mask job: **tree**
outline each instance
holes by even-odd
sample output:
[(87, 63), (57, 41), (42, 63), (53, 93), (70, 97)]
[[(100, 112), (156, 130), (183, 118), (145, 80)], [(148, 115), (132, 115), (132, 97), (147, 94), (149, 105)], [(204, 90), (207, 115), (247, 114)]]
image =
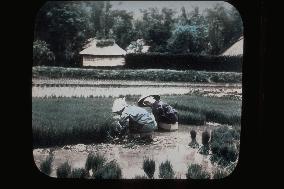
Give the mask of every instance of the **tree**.
[(210, 9), (207, 9), (206, 13), (207, 13), (206, 17), (208, 24), (208, 32), (209, 41), (212, 46), (212, 50), (211, 53), (214, 54), (218, 54), (220, 53), (231, 45), (241, 36), (243, 31), (242, 22), (241, 18), (238, 12), (235, 8), (227, 9), (219, 4), (217, 4), (214, 8)]
[(132, 23), (133, 16), (131, 12), (128, 12), (124, 10), (115, 10), (112, 12), (115, 22), (114, 20), (113, 29), (112, 27), (114, 37), (116, 42), (121, 48), (125, 49), (130, 43), (134, 38), (133, 24)]
[(44, 41), (37, 40), (33, 42), (33, 65), (36, 66), (40, 66), (42, 65), (49, 66), (54, 64), (55, 58), (54, 53), (48, 48), (48, 44)]
[(173, 17), (175, 13), (172, 9), (164, 8), (160, 11), (156, 8), (148, 8), (150, 9), (141, 10), (143, 16), (142, 17), (142, 24), (144, 27), (144, 38), (150, 46), (150, 47), (149, 51), (156, 52), (163, 52), (167, 51), (166, 47), (167, 45), (167, 41), (171, 36), (171, 32), (174, 26), (174, 21)]
[(50, 45), (50, 49), (54, 52), (56, 60), (55, 65), (68, 66), (78, 66), (80, 61), (79, 56), (79, 52), (82, 48), (85, 42), (91, 35), (89, 24), (89, 19), (87, 13), (84, 9), (85, 4), (78, 2), (48, 2), (40, 9), (35, 25), (35, 39), (39, 39), (45, 41)]

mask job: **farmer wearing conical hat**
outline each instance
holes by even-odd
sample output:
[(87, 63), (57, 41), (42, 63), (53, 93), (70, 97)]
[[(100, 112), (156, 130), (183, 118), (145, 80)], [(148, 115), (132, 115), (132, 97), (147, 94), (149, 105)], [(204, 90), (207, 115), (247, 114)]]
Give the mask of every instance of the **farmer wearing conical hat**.
[(178, 128), (178, 115), (176, 110), (171, 106), (164, 102), (160, 100), (160, 96), (158, 95), (144, 95), (146, 96), (142, 96), (138, 101), (138, 106), (143, 107), (151, 107), (153, 113), (158, 124), (158, 128), (171, 131), (173, 130), (177, 130)]
[(125, 98), (119, 98), (114, 101), (112, 109), (112, 112), (117, 114), (118, 116), (119, 114), (118, 126), (119, 124), (119, 130), (123, 131), (128, 130), (130, 134), (130, 135), (135, 134), (139, 134), (141, 138), (143, 138), (152, 139), (154, 130), (158, 129), (157, 128), (157, 123), (156, 123), (154, 115), (143, 108), (132, 105), (127, 105)]

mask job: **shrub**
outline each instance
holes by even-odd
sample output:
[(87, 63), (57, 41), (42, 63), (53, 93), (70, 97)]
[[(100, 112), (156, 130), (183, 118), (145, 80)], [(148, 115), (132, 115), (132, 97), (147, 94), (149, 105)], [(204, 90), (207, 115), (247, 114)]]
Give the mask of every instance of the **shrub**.
[(47, 175), (50, 175), (51, 173), (51, 166), (54, 159), (53, 155), (49, 155), (43, 162), (41, 162), (40, 166), (40, 170)]
[(89, 153), (87, 157), (85, 165), (85, 169), (88, 171), (92, 170), (94, 174), (94, 172), (95, 172), (102, 167), (103, 167), (103, 166), (106, 161), (105, 157), (103, 155), (97, 154)]
[(198, 164), (191, 164), (190, 166), (189, 164), (188, 170), (186, 174), (187, 179), (210, 179), (210, 174), (204, 170), (202, 170), (202, 166)]
[(71, 167), (68, 162), (66, 162), (62, 164), (57, 168), (56, 173), (58, 178), (68, 178), (70, 176), (71, 172)]
[(87, 178), (88, 176), (88, 171), (86, 169), (82, 168), (75, 168), (77, 169), (72, 169), (72, 171), (70, 175), (70, 178)]
[(107, 164), (100, 168), (95, 172), (94, 173), (93, 177), (96, 179), (121, 179), (122, 177), (122, 172), (120, 166), (114, 161), (112, 161), (108, 163)]
[(174, 172), (171, 164), (170, 161), (167, 160), (165, 163), (161, 163), (161, 165), (159, 167), (159, 177), (165, 179), (173, 179), (175, 174)]
[(134, 69), (153, 68), (176, 69), (206, 70), (209, 71), (230, 71), (241, 72), (242, 68), (242, 56), (219, 56), (209, 55), (189, 54), (191, 53), (182, 54), (158, 53), (132, 53), (126, 55), (125, 60), (125, 67)]
[(146, 159), (144, 159), (143, 164), (143, 169), (146, 174), (149, 178), (153, 178), (155, 170), (155, 161), (148, 158)]

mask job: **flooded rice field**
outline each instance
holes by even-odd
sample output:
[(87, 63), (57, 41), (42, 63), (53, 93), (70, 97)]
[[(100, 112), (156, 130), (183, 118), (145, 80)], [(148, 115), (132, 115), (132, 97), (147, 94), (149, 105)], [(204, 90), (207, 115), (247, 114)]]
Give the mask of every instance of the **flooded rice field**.
[(209, 159), (210, 155), (206, 156), (199, 154), (198, 149), (194, 149), (188, 146), (191, 140), (189, 130), (194, 129), (197, 133), (197, 142), (201, 145), (201, 135), (203, 131), (208, 130), (209, 132), (214, 128), (218, 127), (218, 124), (212, 124), (208, 123), (207, 125), (201, 126), (179, 125), (179, 130), (174, 132), (155, 132), (154, 141), (150, 144), (136, 144), (132, 145), (122, 144), (113, 144), (105, 143), (85, 145), (84, 144), (68, 145), (61, 147), (38, 149), (33, 150), (34, 159), (37, 166), (47, 157), (51, 150), (54, 156), (51, 176), (56, 178), (56, 173), (55, 171), (58, 166), (66, 161), (70, 163), (73, 168), (77, 168), (84, 167), (88, 153), (94, 152), (101, 153), (110, 161), (115, 159), (118, 162), (122, 169), (122, 176), (126, 179), (131, 179), (138, 175), (144, 175), (144, 172), (142, 168), (144, 158), (149, 157), (155, 160), (156, 164), (156, 170), (153, 178), (158, 178), (158, 168), (161, 163), (168, 160), (172, 163), (176, 178), (185, 179), (188, 165), (194, 163), (201, 164), (210, 174), (216, 167), (212, 165)]
[(221, 97), (232, 97), (241, 100), (242, 96), (242, 89), (241, 84), (208, 83), (196, 83), (174, 82), (159, 82), (139, 81), (107, 80), (87, 80), (65, 79), (33, 79), (32, 84), (32, 96), (35, 97), (107, 97), (111, 96), (114, 97), (129, 95), (145, 95), (149, 93), (149, 92), (161, 95), (195, 94), (206, 96)]

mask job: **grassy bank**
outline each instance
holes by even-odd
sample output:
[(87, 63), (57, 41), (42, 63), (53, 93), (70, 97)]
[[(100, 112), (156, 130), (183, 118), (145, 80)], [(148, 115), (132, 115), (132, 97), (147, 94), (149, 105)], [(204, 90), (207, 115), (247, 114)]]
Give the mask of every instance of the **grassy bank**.
[(65, 78), (88, 79), (98, 79), (121, 80), (135, 80), (158, 81), (163, 81), (186, 82), (205, 82), (228, 83), (242, 83), (242, 74), (234, 72), (217, 72), (195, 71), (190, 70), (180, 71), (174, 70), (152, 69), (139, 70), (129, 69), (91, 69), (73, 68), (51, 67), (33, 67), (32, 72), (34, 78)]
[[(108, 133), (113, 136), (115, 133), (113, 129), (113, 123), (111, 109), (114, 98), (32, 98), (32, 117), (33, 141), (34, 147), (38, 147), (60, 145), (69, 144), (84, 143), (101, 142), (107, 139)], [(241, 117), (241, 101), (197, 96), (182, 95), (178, 96), (162, 96), (163, 99), (179, 111), (179, 123), (184, 124), (201, 125), (206, 121), (212, 121), (220, 123), (232, 124), (239, 125)], [(139, 98), (128, 97), (128, 100), (134, 102)]]

